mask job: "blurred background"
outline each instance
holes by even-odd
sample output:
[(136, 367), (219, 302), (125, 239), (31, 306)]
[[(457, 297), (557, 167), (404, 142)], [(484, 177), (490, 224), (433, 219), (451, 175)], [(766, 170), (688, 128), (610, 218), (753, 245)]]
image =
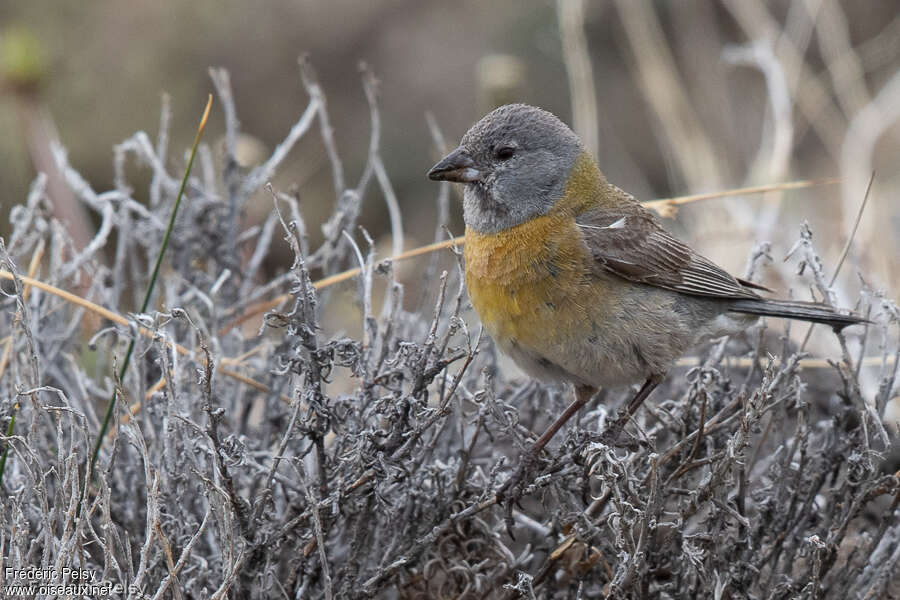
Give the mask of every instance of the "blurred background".
[[(371, 123), (359, 75), (359, 61), (365, 61), (379, 80), (383, 157), (403, 210), (407, 247), (431, 241), (435, 226), (437, 187), (423, 176), (440, 154), (425, 120), (430, 111), (451, 147), (474, 121), (496, 105), (511, 101), (534, 103), (557, 114), (584, 136), (610, 180), (643, 200), (799, 179), (842, 178), (839, 184), (687, 205), (667, 225), (729, 269), (740, 274), (756, 241), (771, 240), (776, 264), (790, 248), (804, 219), (809, 220), (826, 262), (834, 264), (847, 238), (872, 169), (876, 182), (842, 281), (852, 289), (860, 268), (877, 288), (897, 290), (900, 169), (900, 6), (896, 0), (838, 1), (834, 0), (536, 1), (308, 0), (224, 3), (217, 0), (68, 3), (34, 0), (0, 4), (0, 233), (6, 231), (9, 207), (22, 202), (37, 170), (54, 171), (49, 141), (57, 137), (68, 151), (70, 161), (98, 192), (113, 187), (112, 147), (139, 129), (156, 138), (163, 93), (171, 95), (173, 156), (189, 145), (206, 96), (213, 90), (207, 68), (218, 65), (228, 69), (243, 133), (241, 159), (247, 169), (264, 160), (304, 110), (307, 100), (297, 69), (297, 56), (308, 51), (326, 95), (337, 142), (351, 184), (357, 180), (366, 158)], [(280, 190), (297, 183), (312, 236), (334, 205), (331, 173), (318, 135), (305, 136), (273, 181)], [(378, 240), (388, 231), (388, 218), (376, 184), (368, 186), (361, 222)], [(54, 189), (51, 175), (51, 195), (74, 235), (89, 238), (94, 216), (66, 206), (64, 185)], [(217, 103), (204, 140), (217, 148), (224, 130), (222, 107)], [(138, 200), (146, 199), (149, 174), (129, 164), (129, 179)], [(260, 219), (272, 206), (262, 193), (247, 207), (248, 219)], [(451, 204), (450, 231), (462, 234), (458, 205)], [(783, 291), (787, 276), (776, 271), (765, 282)]]

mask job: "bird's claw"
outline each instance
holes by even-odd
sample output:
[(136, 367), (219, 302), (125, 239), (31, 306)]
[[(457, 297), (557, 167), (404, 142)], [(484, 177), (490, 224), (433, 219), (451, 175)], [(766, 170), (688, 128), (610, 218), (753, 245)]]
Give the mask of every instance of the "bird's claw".
[(537, 461), (535, 456), (531, 452), (524, 454), (517, 468), (496, 491), (496, 495), (498, 503), (506, 501), (511, 506), (513, 502), (517, 503), (524, 493), (526, 488), (533, 481), (537, 465)]

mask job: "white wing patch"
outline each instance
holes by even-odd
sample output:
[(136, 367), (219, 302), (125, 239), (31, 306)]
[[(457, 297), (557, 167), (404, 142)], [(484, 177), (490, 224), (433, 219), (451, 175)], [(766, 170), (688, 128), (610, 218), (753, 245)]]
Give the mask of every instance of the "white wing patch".
[(599, 230), (614, 229), (621, 229), (625, 228), (626, 224), (626, 218), (624, 216), (612, 223), (606, 226), (602, 226), (590, 225), (578, 223), (577, 225), (582, 228)]

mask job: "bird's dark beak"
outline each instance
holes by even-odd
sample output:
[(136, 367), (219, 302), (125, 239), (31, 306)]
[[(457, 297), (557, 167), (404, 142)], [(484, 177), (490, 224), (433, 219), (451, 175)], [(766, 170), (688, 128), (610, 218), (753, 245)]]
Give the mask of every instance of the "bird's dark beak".
[(482, 173), (475, 166), (475, 164), (471, 157), (463, 147), (459, 147), (445, 157), (439, 162), (428, 172), (428, 176), (431, 180), (440, 181), (447, 181), (465, 183), (480, 181), (482, 177)]

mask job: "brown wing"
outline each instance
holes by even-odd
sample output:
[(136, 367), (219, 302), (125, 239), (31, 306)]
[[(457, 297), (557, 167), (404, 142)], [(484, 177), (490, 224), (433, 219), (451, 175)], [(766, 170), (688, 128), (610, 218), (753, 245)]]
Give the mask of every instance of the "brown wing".
[(664, 288), (692, 295), (722, 298), (760, 298), (749, 287), (762, 287), (744, 285), (721, 268), (666, 232), (649, 212), (639, 206), (589, 211), (577, 217), (576, 221), (598, 266), (628, 280)]

